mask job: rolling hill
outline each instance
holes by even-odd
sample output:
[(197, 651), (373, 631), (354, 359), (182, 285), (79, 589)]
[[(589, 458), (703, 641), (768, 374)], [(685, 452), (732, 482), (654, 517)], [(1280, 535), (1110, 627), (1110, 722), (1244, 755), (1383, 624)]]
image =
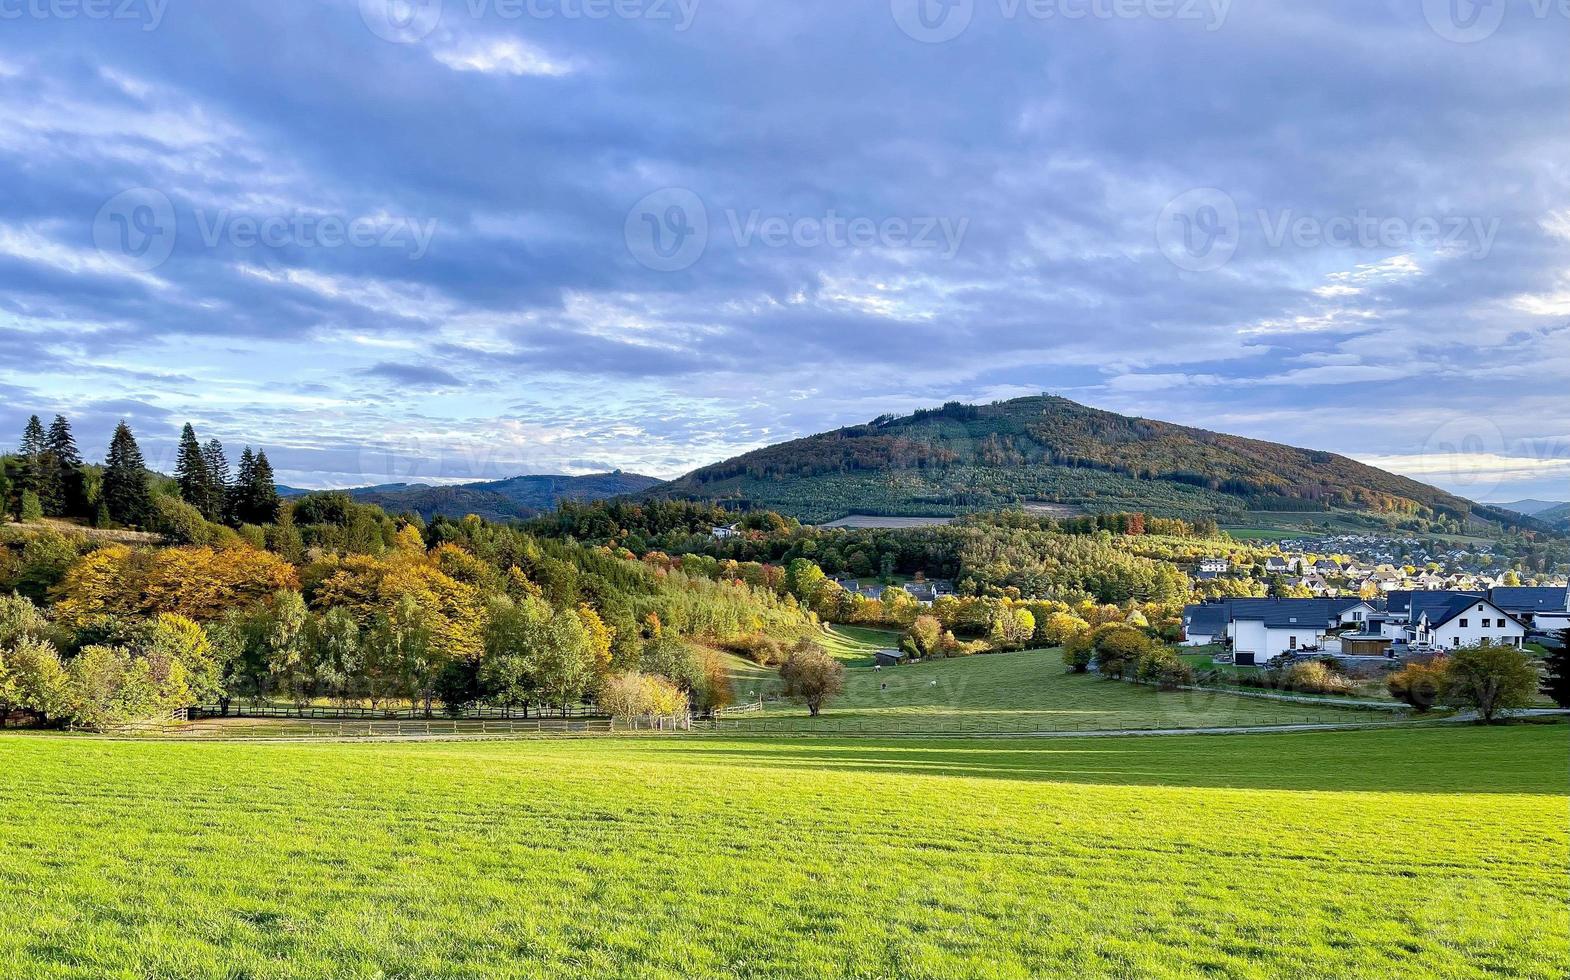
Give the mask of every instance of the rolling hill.
[[(414, 512), (427, 519), (437, 515), (459, 518), (472, 513), (489, 520), (502, 522), (529, 518), (551, 509), (564, 500), (583, 502), (639, 493), (661, 483), (652, 477), (617, 472), (581, 476), (529, 475), (502, 480), (447, 486), (434, 486), (423, 484), (389, 484), (343, 490), (359, 502), (376, 504), (391, 514)], [(311, 491), (280, 486), (280, 493), (285, 496), (299, 496)]]
[(760, 449), (701, 469), (650, 491), (651, 496), (712, 500), (741, 507), (768, 507), (808, 521), (830, 521), (850, 513), (940, 516), (1011, 505), (1054, 502), (1096, 512), (1134, 510), (1188, 518), (1237, 519), (1247, 511), (1359, 512), (1381, 518), (1432, 520), (1458, 528), (1494, 525), (1541, 527), (1535, 520), (1371, 467), (1332, 452), (1304, 449), (1099, 410), (1055, 396), (1037, 396), (983, 405), (951, 404), (905, 416), (894, 416)]
[(1570, 511), (1570, 503), (1534, 499), (1530, 498), (1507, 503), (1497, 504), (1500, 508), (1528, 516), (1537, 517), (1548, 511)]

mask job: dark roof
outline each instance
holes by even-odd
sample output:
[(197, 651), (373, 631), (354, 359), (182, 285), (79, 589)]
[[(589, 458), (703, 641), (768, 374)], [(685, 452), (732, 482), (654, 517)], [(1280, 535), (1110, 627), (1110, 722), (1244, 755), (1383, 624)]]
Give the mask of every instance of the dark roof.
[(1233, 599), (1226, 602), (1231, 620), (1263, 621), (1267, 627), (1283, 628), (1298, 626), (1313, 626), (1320, 629), (1327, 628), (1336, 614), (1331, 609), (1332, 600), (1317, 598), (1313, 599)]
[(1186, 605), (1183, 618), (1186, 633), (1215, 636), (1224, 633), (1227, 620), (1227, 606), (1220, 604)]
[(1410, 590), (1394, 590), (1387, 593), (1387, 611), (1393, 614), (1404, 614), (1409, 611), (1411, 598), (1414, 593)]
[(1359, 596), (1342, 596), (1327, 598), (1331, 614), (1338, 616), (1357, 606), (1365, 604), (1372, 605)]
[(1567, 601), (1567, 589), (1560, 587), (1501, 587), (1490, 590), (1489, 599), (1498, 607), (1512, 614), (1521, 613), (1559, 612), (1566, 611)]
[[(1437, 629), (1473, 609), (1482, 602), (1497, 609), (1500, 608), (1490, 600), (1480, 595), (1463, 593), (1442, 593), (1450, 598), (1446, 602), (1431, 601), (1424, 604), (1422, 611), (1415, 614), (1413, 623), (1426, 614), (1429, 629)], [(1521, 625), (1512, 614), (1511, 619)]]
[(1485, 598), (1481, 593), (1445, 591), (1415, 591), (1410, 594), (1409, 619), (1414, 624), (1426, 614), (1433, 625), (1447, 621), (1451, 607), (1462, 609)]

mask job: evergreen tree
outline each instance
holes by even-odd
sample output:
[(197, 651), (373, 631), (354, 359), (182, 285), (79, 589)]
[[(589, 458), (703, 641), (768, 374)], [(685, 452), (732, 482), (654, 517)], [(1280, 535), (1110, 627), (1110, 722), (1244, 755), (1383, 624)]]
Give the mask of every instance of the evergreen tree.
[(107, 454), (102, 483), (101, 498), (112, 520), (130, 526), (140, 526), (147, 522), (152, 512), (152, 501), (145, 461), (129, 426), (122, 420), (117, 426)]
[(254, 470), (248, 494), (251, 510), (246, 522), (259, 525), (273, 523), (277, 520), (280, 504), (273, 470), (264, 451), (259, 451), (255, 457)]
[(16, 493), (32, 492), (37, 493), (41, 490), (44, 479), (46, 437), (41, 421), (37, 415), (32, 415), (26, 425), (18, 453), (20, 465), (16, 486)]
[(9, 513), (14, 514), (18, 511), (14, 507), (11, 493), (12, 489), (12, 484), (3, 462), (0, 460), (0, 521), (4, 520), (4, 514)]
[(205, 513), (209, 505), (211, 482), (202, 450), (191, 424), (187, 423), (183, 427), (176, 459), (175, 476), (182, 499)]
[(88, 510), (85, 469), (69, 421), (62, 415), (56, 414), (46, 436), (46, 451), (57, 476), (59, 489), (57, 514), (61, 516), (87, 516)]
[(221, 522), (228, 519), (228, 497), (230, 489), (230, 469), (221, 443), (216, 439), (211, 439), (202, 447), (202, 455), (207, 468), (209, 480), (209, 492), (208, 503), (204, 511), (208, 519), (215, 522)]
[(1570, 707), (1570, 628), (1560, 632), (1560, 648), (1556, 651), (1549, 653), (1545, 659), (1545, 673), (1542, 693), (1561, 707)]
[(251, 507), (249, 498), (250, 490), (255, 478), (255, 457), (248, 445), (242, 451), (234, 481), (227, 495), (226, 509), (231, 523), (237, 525), (247, 522)]

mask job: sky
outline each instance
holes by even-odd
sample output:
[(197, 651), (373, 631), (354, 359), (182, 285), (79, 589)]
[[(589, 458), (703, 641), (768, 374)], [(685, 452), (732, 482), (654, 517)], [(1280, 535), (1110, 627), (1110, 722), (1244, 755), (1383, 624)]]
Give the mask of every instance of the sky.
[(71, 417), (87, 457), (98, 460), (117, 419), (130, 422), (154, 467), (169, 470), (178, 429), (267, 450), (282, 483), (311, 488), (621, 469), (667, 477), (763, 445), (922, 406), (1051, 392), (1106, 409), (1346, 454), (1481, 500), (1570, 497), (1570, 13), (1548, 0), (294, 0), (0, 0), (0, 440), (35, 413)]

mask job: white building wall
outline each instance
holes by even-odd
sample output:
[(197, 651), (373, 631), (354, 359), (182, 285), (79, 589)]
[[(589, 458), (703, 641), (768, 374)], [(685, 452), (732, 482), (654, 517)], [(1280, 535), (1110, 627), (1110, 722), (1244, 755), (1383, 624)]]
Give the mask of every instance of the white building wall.
[(1519, 647), (1524, 639), (1526, 629), (1492, 604), (1483, 600), (1473, 605), (1464, 613), (1438, 628), (1427, 631), (1433, 645), (1443, 650), (1478, 645), (1486, 640)]

